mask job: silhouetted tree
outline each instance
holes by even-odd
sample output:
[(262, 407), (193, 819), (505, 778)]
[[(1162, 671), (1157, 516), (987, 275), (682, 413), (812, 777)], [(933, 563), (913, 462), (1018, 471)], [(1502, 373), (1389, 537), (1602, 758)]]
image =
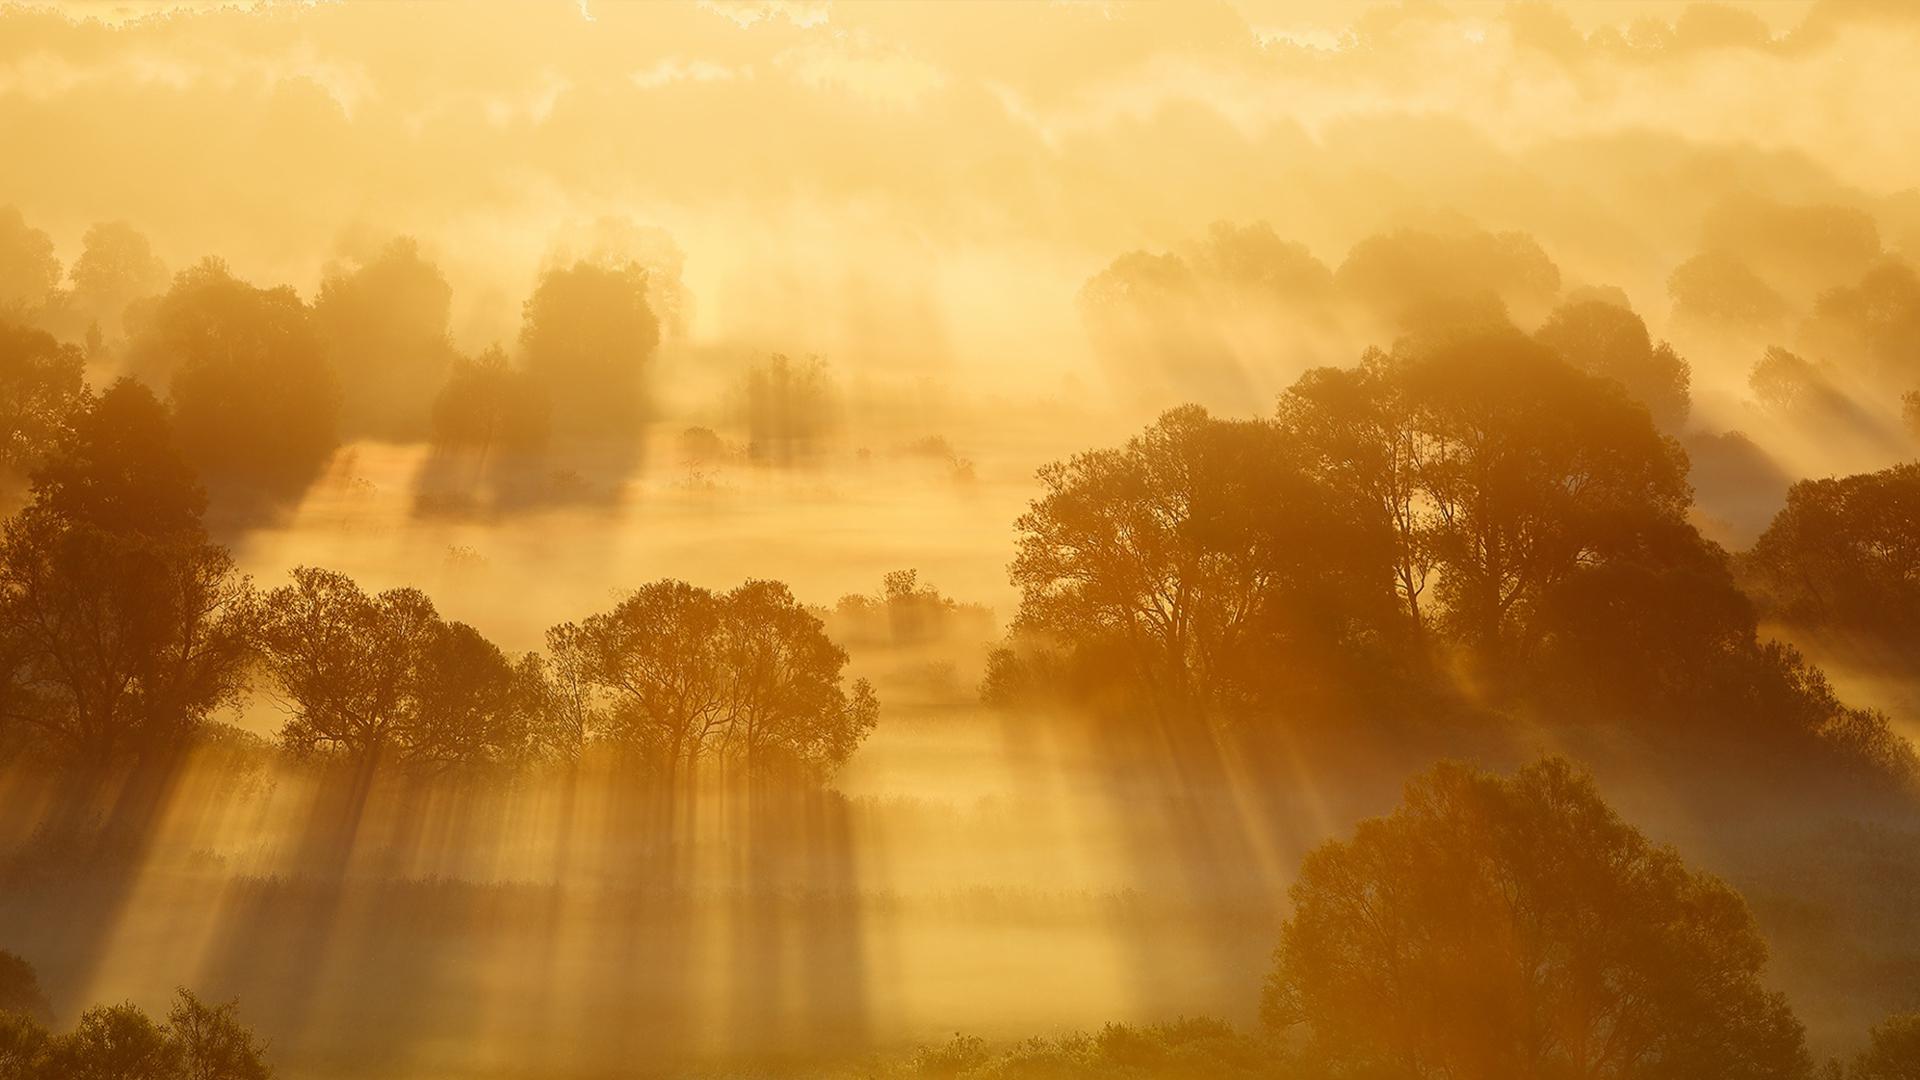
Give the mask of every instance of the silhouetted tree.
[(0, 1012), (0, 1080), (270, 1080), (272, 1073), (262, 1043), (238, 1021), (234, 1003), (210, 1006), (182, 987), (164, 1025), (156, 1022), (136, 1005), (97, 1006), (84, 1013), (72, 1033), (53, 1037), (27, 1017)]
[(1422, 440), (1421, 487), (1436, 516), (1430, 543), (1441, 571), (1439, 587), (1447, 622), (1461, 641), (1523, 652), (1533, 634), (1530, 615), (1547, 589), (1576, 569), (1631, 541), (1637, 531), (1682, 514), (1688, 501), (1684, 452), (1654, 429), (1644, 409), (1630, 401), (1617, 383), (1580, 374), (1517, 334), (1458, 339), (1409, 358), (1403, 374)]
[(74, 1080), (179, 1080), (183, 1064), (181, 1048), (170, 1039), (166, 1030), (135, 1005), (128, 1003), (111, 1006), (96, 1006), (83, 1013), (74, 1031), (52, 1041), (47, 1057), (46, 1074)]
[(1271, 678), (1305, 688), (1343, 651), (1378, 633), (1392, 609), (1391, 532), (1353, 493), (1316, 481), (1276, 425), (1215, 420), (1195, 405), (1168, 412), (1120, 449), (1091, 451), (1040, 469), (1044, 493), (1017, 522), (1018, 541), (1010, 576), (1023, 593), (1016, 628), (1073, 643), (1102, 643), (1124, 654), (1128, 674), (1160, 709), (1214, 713), (1221, 706), (1258, 695)]
[(389, 243), (374, 256), (353, 266), (329, 266), (313, 306), (313, 323), (341, 385), (341, 422), (344, 433), (394, 440), (416, 439), (427, 431), (434, 403), (456, 359), (448, 334), (452, 290), (437, 266), (422, 256), (415, 240), (404, 236)]
[(525, 305), (519, 341), (528, 372), (546, 384), (553, 404), (554, 429), (559, 435), (630, 445), (637, 437), (642, 411), (642, 375), (660, 340), (659, 322), (647, 303), (648, 275), (636, 262), (615, 268), (581, 261), (570, 266), (547, 271)]
[(1281, 424), (1298, 439), (1315, 471), (1330, 484), (1366, 497), (1397, 537), (1398, 553), (1391, 559), (1403, 601), (1418, 618), (1431, 571), (1436, 570), (1440, 621), (1458, 640), (1496, 654), (1523, 654), (1536, 636), (1533, 611), (1557, 581), (1684, 513), (1688, 498), (1685, 455), (1613, 381), (1582, 374), (1516, 331), (1452, 334), (1404, 345), (1392, 354), (1371, 353), (1354, 372), (1311, 372), (1281, 401)]
[(292, 571), (293, 583), (270, 591), (263, 599), (260, 644), (269, 673), (287, 698), (290, 715), (280, 734), (284, 744), (298, 755), (335, 755), (368, 769), (385, 760), (411, 767), (436, 768), (519, 762), (527, 755), (530, 735), (529, 706), (511, 660), (468, 625), (444, 621), (424, 593), (405, 587), (370, 596), (343, 573), (302, 566)]
[(1846, 1074), (1847, 1080), (1920, 1080), (1920, 1012), (1907, 1012), (1890, 1017), (1870, 1031), (1868, 1048), (1857, 1055), (1849, 1065)]
[(84, 359), (77, 348), (59, 343), (49, 333), (0, 321), (0, 462), (24, 474), (38, 466), (53, 447), (76, 409), (84, 403)]
[(37, 1020), (49, 1020), (52, 1015), (51, 1006), (41, 988), (34, 967), (23, 958), (11, 952), (0, 950), (0, 1013), (11, 1013)]
[(170, 400), (181, 450), (215, 489), (246, 501), (282, 502), (296, 498), (312, 483), (337, 444), (339, 382), (323, 351), (307, 309), (290, 287), (259, 289), (233, 277), (221, 261), (210, 258), (179, 274), (131, 345), (130, 362), (135, 371), (170, 386)]
[(1788, 491), (1786, 504), (1741, 563), (1752, 589), (1771, 614), (1808, 627), (1867, 632), (1890, 642), (1905, 642), (1920, 626), (1920, 533), (1912, 525), (1920, 516), (1920, 465), (1908, 463), (1870, 474), (1797, 482)]
[(720, 595), (682, 582), (660, 581), (642, 587), (611, 611), (552, 629), (548, 636), (556, 676), (566, 682), (560, 691), (595, 737), (671, 772), (691, 768), (704, 757), (741, 765), (751, 774), (782, 772), (823, 773), (843, 764), (877, 721), (877, 703), (864, 680), (842, 689), (845, 653), (827, 639), (819, 620), (800, 606), (783, 584), (755, 580)]
[(265, 1060), (265, 1047), (237, 1020), (237, 1003), (207, 1005), (186, 988), (180, 988), (169, 1014), (166, 1029), (170, 1040), (178, 1049), (181, 1063), (180, 1080), (269, 1080), (273, 1072)]
[(498, 506), (537, 500), (550, 440), (551, 405), (544, 383), (509, 365), (505, 353), (495, 347), (473, 359), (457, 358), (446, 382), (433, 401), (431, 413), (431, 454), (415, 484), (424, 497), (436, 497), (444, 491), (471, 498), (483, 498)]
[(1581, 1077), (1691, 1080), (1696, 1077), (1792, 1079), (1809, 1068), (1800, 1027), (1782, 997), (1759, 979), (1767, 949), (1739, 895), (1713, 877), (1689, 871), (1673, 851), (1653, 844), (1608, 809), (1590, 781), (1556, 758), (1503, 778), (1446, 763), (1408, 783), (1404, 804), (1389, 816), (1362, 822), (1351, 840), (1329, 842), (1306, 856), (1263, 1002), (1263, 1016), (1274, 1028), (1304, 1027), (1317, 1051), (1343, 1075), (1397, 1078), (1444, 1076), (1491, 1078)]
[(204, 498), (170, 441), (164, 413), (145, 387), (123, 379), (94, 404), (35, 479), (33, 502), (7, 525), (0, 546), (0, 647), (6, 651), (8, 677), (0, 699), (6, 721), (30, 730), (46, 750), (72, 763), (101, 766), (138, 749), (165, 751), (185, 745), (213, 711), (235, 702), (243, 686), (251, 626), (251, 590), (224, 550), (208, 542), (198, 520)]
[(71, 302), (76, 316), (97, 327), (102, 335), (118, 340), (126, 333), (125, 316), (133, 302), (158, 295), (168, 287), (169, 276), (165, 264), (154, 254), (147, 238), (126, 222), (105, 222), (92, 225), (84, 235), (82, 252), (71, 268), (72, 293)]
[(29, 225), (15, 206), (0, 207), (0, 318), (16, 321), (28, 320), (43, 308), (59, 287), (62, 267), (54, 253), (54, 245), (48, 234)]
[(1630, 310), (1602, 300), (1587, 300), (1560, 305), (1534, 335), (1571, 365), (1592, 375), (1611, 378), (1621, 383), (1631, 396), (1646, 406), (1657, 425), (1670, 431), (1685, 422), (1690, 406), (1690, 368), (1665, 341), (1654, 346), (1643, 320)]

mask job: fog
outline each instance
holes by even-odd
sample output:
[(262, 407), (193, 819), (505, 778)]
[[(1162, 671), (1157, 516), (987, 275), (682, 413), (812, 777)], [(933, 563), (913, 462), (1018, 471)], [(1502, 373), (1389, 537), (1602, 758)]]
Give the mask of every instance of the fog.
[[(1216, 1016), (1276, 1055), (1273, 1077), (1347, 1076), (1305, 989), (1298, 1021), (1261, 996), (1311, 984), (1274, 946), (1310, 912), (1302, 858), (1417, 797), (1408, 782), (1446, 758), (1517, 776), (1542, 758), (1572, 760), (1625, 822), (1737, 893), (1813, 1061), (1851, 1062), (1916, 997), (1920, 586), (1920, 273), (1920, 197), (1907, 101), (1920, 92), (1920, 15), (1899, 2), (1005, 3), (141, 3), (0, 4), (0, 330), (7, 538), (0, 606), (41, 612), (26, 558), (40, 518), (112, 532), (88, 498), (180, 507), (236, 599), (204, 602), (249, 640), (159, 743), (144, 728), (77, 766), (45, 731), (94, 737), (85, 693), (54, 709), (15, 615), (0, 645), (0, 947), (33, 965), (56, 1033), (96, 1005), (130, 1001), (158, 1016), (177, 986), (236, 1006), (284, 1077), (576, 1077), (763, 1068), (766, 1075), (1013, 1075), (927, 1064), (956, 1031), (1002, 1049), (1029, 1038)], [(416, 589), (425, 626), (471, 631), (518, 727), (452, 763), (339, 723), (300, 681), (309, 637)], [(627, 740), (608, 733), (666, 708), (622, 680), (620, 627), (653, 641), (715, 642), (727, 718)], [(1222, 606), (1170, 631), (1091, 601), (1149, 576), (1105, 577), (1170, 506), (1204, 523), (1171, 602)], [(823, 671), (767, 779), (743, 654), (769, 625)], [(365, 597), (303, 599), (296, 566), (340, 571)], [(736, 587), (763, 580), (791, 590), (758, 615), (732, 615)], [(1159, 497), (1099, 534), (1098, 500)], [(343, 685), (400, 645), (373, 644), (339, 664)], [(694, 596), (646, 609), (644, 586), (671, 579)], [(1521, 449), (1475, 473), (1475, 451), (1510, 434)], [(1212, 548), (1249, 534), (1254, 571)], [(1537, 497), (1536, 517), (1484, 509)], [(38, 374), (69, 364), (87, 390)]]

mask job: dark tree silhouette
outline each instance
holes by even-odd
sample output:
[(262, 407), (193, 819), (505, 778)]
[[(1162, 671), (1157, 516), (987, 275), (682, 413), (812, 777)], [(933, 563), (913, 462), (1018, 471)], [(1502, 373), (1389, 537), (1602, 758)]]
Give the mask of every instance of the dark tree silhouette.
[(751, 775), (828, 772), (845, 762), (877, 721), (877, 703), (864, 679), (842, 688), (846, 655), (826, 637), (819, 620), (797, 602), (783, 584), (752, 580), (723, 595), (677, 581), (659, 581), (642, 587), (611, 611), (554, 628), (547, 635), (561, 698), (570, 699), (583, 727), (597, 738), (671, 773), (694, 768), (703, 758), (741, 766)]
[(1690, 258), (1674, 270), (1667, 281), (1676, 321), (1712, 327), (1766, 327), (1779, 324), (1792, 310), (1787, 300), (1737, 256), (1721, 251), (1708, 251)]
[(91, 1008), (83, 1014), (72, 1033), (54, 1037), (28, 1017), (0, 1011), (0, 1080), (271, 1080), (265, 1045), (238, 1021), (235, 1003), (210, 1006), (182, 987), (163, 1025), (132, 1003)]
[(1781, 996), (1760, 980), (1767, 949), (1740, 897), (1717, 879), (1688, 870), (1674, 851), (1653, 844), (1609, 809), (1590, 781), (1556, 758), (1504, 778), (1446, 763), (1410, 782), (1402, 806), (1389, 816), (1362, 822), (1351, 840), (1330, 842), (1309, 854), (1291, 891), (1293, 905), (1266, 989), (1262, 1015), (1274, 1028), (1304, 1028), (1316, 1049), (1340, 1074), (1387, 1078), (1468, 1076), (1490, 1080), (1569, 1076), (1647, 1080), (1798, 1078), (1809, 1069), (1800, 1027)]
[(51, 1006), (41, 988), (34, 967), (23, 958), (11, 952), (0, 950), (0, 1013), (10, 1013), (36, 1020), (49, 1020), (52, 1015)]
[(74, 346), (60, 344), (49, 333), (0, 321), (0, 462), (25, 474), (41, 464), (84, 399), (84, 358)]
[(374, 257), (351, 266), (329, 266), (313, 306), (313, 323), (342, 386), (341, 424), (344, 433), (394, 440), (415, 440), (427, 431), (434, 401), (457, 357), (448, 338), (452, 290), (437, 266), (422, 256), (415, 240), (403, 237), (387, 244)]
[(1563, 305), (1555, 310), (1534, 336), (1573, 366), (1592, 375), (1611, 378), (1621, 383), (1632, 397), (1645, 405), (1658, 426), (1670, 431), (1681, 426), (1690, 410), (1690, 368), (1667, 343), (1653, 344), (1643, 320), (1632, 311), (1604, 300), (1584, 300)]
[(528, 372), (543, 382), (552, 397), (555, 434), (565, 437), (630, 444), (637, 438), (641, 418), (644, 369), (660, 342), (660, 325), (647, 303), (648, 274), (637, 262), (613, 267), (586, 262), (546, 271), (524, 308), (519, 342)]
[(1869, 474), (1798, 482), (1789, 489), (1786, 505), (1741, 562), (1746, 581), (1768, 613), (1805, 627), (1868, 633), (1888, 643), (1906, 642), (1920, 626), (1920, 535), (1911, 524), (1920, 518), (1920, 465), (1907, 463)]
[(445, 622), (424, 593), (406, 587), (370, 596), (343, 573), (302, 566), (292, 571), (293, 583), (270, 591), (263, 599), (260, 644), (269, 674), (285, 696), (290, 715), (280, 734), (283, 744), (296, 754), (338, 757), (368, 770), (384, 762), (429, 769), (518, 762), (532, 753), (532, 708), (511, 660), (466, 624)]
[(135, 371), (168, 387), (181, 451), (215, 490), (247, 503), (279, 503), (297, 498), (316, 478), (337, 444), (339, 387), (306, 308), (291, 288), (259, 289), (233, 277), (221, 261), (210, 258), (179, 274), (130, 347), (130, 363)]
[(1216, 714), (1221, 706), (1256, 695), (1269, 678), (1311, 684), (1326, 662), (1379, 629), (1392, 610), (1391, 532), (1353, 493), (1316, 481), (1274, 424), (1215, 420), (1195, 405), (1171, 411), (1122, 448), (1087, 452), (1039, 471), (1044, 493), (1017, 522), (1017, 551), (1010, 575), (1023, 594), (1016, 628), (1065, 641), (1104, 645), (1125, 655), (1130, 675), (1159, 709)]
[(1495, 655), (1520, 656), (1537, 638), (1533, 612), (1558, 581), (1683, 514), (1688, 501), (1685, 455), (1613, 381), (1582, 374), (1519, 333), (1494, 331), (1445, 336), (1367, 357), (1353, 373), (1310, 372), (1281, 402), (1281, 425), (1295, 433), (1328, 483), (1366, 496), (1399, 537), (1394, 576), (1404, 601), (1418, 617), (1431, 570), (1436, 570), (1440, 622), (1456, 639)]
[(1854, 1058), (1846, 1070), (1846, 1080), (1920, 1080), (1920, 1012), (1907, 1012), (1890, 1017), (1870, 1030), (1868, 1047)]
[(44, 750), (73, 764), (105, 766), (136, 750), (167, 751), (185, 745), (212, 712), (235, 702), (243, 688), (252, 619), (251, 590), (224, 550), (208, 542), (198, 522), (203, 497), (168, 438), (165, 415), (147, 390), (124, 380), (95, 403), (35, 481), (33, 503), (7, 525), (0, 547), (0, 647), (6, 651), (8, 676), (0, 701), (7, 722), (27, 729)]

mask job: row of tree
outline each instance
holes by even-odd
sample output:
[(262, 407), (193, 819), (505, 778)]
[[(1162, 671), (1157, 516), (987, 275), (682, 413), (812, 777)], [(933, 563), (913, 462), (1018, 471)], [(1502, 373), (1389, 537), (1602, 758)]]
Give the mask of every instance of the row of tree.
[(289, 715), (280, 738), (295, 753), (434, 769), (574, 757), (596, 742), (671, 772), (709, 758), (738, 763), (749, 771), (822, 773), (843, 762), (876, 722), (877, 706), (865, 682), (843, 685), (846, 654), (829, 640), (820, 621), (778, 583), (753, 580), (723, 595), (672, 580), (641, 587), (613, 610), (550, 631), (548, 655), (510, 656), (468, 625), (443, 618), (426, 595), (407, 587), (370, 595), (345, 575), (314, 568), (295, 569), (291, 583), (265, 592), (255, 590), (201, 524), (206, 497), (173, 439), (167, 412), (141, 384), (123, 379), (82, 410), (34, 478), (32, 500), (0, 538), (0, 739), (66, 762), (92, 766), (179, 750), (260, 680), (277, 692)]
[(1898, 1016), (1872, 1031), (1869, 1047), (1848, 1066), (1813, 1067), (1800, 1025), (1783, 995), (1765, 985), (1766, 944), (1740, 895), (1715, 877), (1691, 870), (1671, 848), (1655, 845), (1607, 806), (1592, 782), (1560, 759), (1549, 759), (1502, 777), (1448, 762), (1410, 781), (1401, 807), (1308, 854), (1290, 892), (1292, 904), (1265, 988), (1261, 1017), (1271, 1029), (1299, 1037), (1311, 1060), (1330, 1075), (1406, 1080), (1431, 1077), (1758, 1080), (1898, 1080), (1920, 1074), (1920, 1013)]
[(1123, 447), (1087, 452), (1041, 470), (1044, 493), (1020, 520), (1012, 577), (1022, 596), (1014, 643), (994, 656), (986, 689), (1001, 698), (1065, 688), (1153, 704), (1161, 714), (1256, 723), (1399, 686), (1450, 687), (1457, 671), (1494, 700), (1538, 696), (1561, 707), (1793, 743), (1804, 738), (1881, 770), (1911, 776), (1914, 754), (1878, 714), (1842, 707), (1822, 677), (1790, 648), (1758, 638), (1755, 607), (1738, 586), (1729, 557), (1689, 524), (1688, 458), (1616, 380), (1583, 373), (1536, 339), (1497, 328), (1406, 340), (1392, 352), (1370, 351), (1355, 368), (1311, 370), (1283, 395), (1271, 420), (1222, 420), (1193, 405), (1172, 411)]
[(133, 1003), (93, 1007), (82, 1014), (72, 1032), (52, 1034), (31, 1015), (0, 1008), (0, 1080), (267, 1080), (273, 1075), (263, 1043), (237, 1019), (235, 1003), (209, 1005), (183, 987), (163, 1022), (157, 1022)]

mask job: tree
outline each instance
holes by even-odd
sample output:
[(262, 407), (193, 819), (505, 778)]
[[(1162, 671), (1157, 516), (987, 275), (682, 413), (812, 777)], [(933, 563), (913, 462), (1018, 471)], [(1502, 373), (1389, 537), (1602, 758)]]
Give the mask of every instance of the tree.
[(269, 1080), (273, 1073), (265, 1058), (265, 1046), (239, 1022), (234, 1002), (211, 1007), (182, 987), (164, 1024), (157, 1023), (136, 1005), (97, 1006), (84, 1013), (73, 1032), (54, 1038), (28, 1018), (0, 1011), (0, 1080)]
[(1920, 1012), (1908, 1012), (1893, 1016), (1873, 1028), (1869, 1035), (1869, 1047), (1854, 1058), (1847, 1071), (1847, 1080), (1920, 1080)]
[(1258, 696), (1270, 677), (1310, 685), (1326, 663), (1380, 632), (1392, 607), (1391, 532), (1355, 493), (1317, 481), (1276, 425), (1215, 420), (1195, 405), (1172, 410), (1121, 448), (1087, 452), (1039, 470), (1044, 493), (1016, 523), (1018, 549), (1009, 574), (1022, 593), (1016, 628), (1066, 642), (1117, 649), (1126, 659), (1128, 675), (1159, 710), (1207, 715)]
[(525, 304), (519, 341), (528, 372), (544, 383), (551, 397), (556, 431), (585, 440), (631, 443), (637, 435), (641, 411), (642, 374), (660, 341), (660, 324), (647, 304), (648, 274), (637, 262), (614, 267), (584, 261), (547, 271)]
[(1414, 422), (1415, 417), (1398, 364), (1387, 354), (1372, 348), (1353, 369), (1319, 368), (1308, 371), (1280, 398), (1277, 420), (1303, 454), (1313, 472), (1336, 489), (1360, 494), (1389, 526), (1395, 539), (1391, 557), (1394, 585), (1417, 633), (1426, 625), (1421, 602), (1430, 584), (1437, 557), (1433, 546), (1439, 522), (1421, 487), (1427, 444)]
[(1739, 895), (1711, 876), (1690, 871), (1673, 850), (1654, 845), (1607, 807), (1590, 780), (1559, 759), (1548, 759), (1504, 778), (1445, 763), (1410, 782), (1401, 808), (1311, 852), (1303, 862), (1264, 997), (1262, 1016), (1274, 1028), (1303, 1028), (1319, 1053), (1341, 1073), (1385, 1078), (1451, 1076), (1492, 1080), (1574, 1076), (1611, 1080), (1796, 1078), (1809, 1068), (1801, 1030), (1783, 997), (1760, 982), (1767, 949)]
[(342, 388), (342, 424), (345, 432), (395, 440), (415, 439), (426, 431), (434, 401), (457, 357), (448, 338), (452, 291), (440, 269), (421, 255), (416, 241), (405, 236), (388, 243), (376, 256), (352, 266), (330, 265), (313, 306), (313, 322)]
[(559, 695), (594, 737), (670, 773), (693, 769), (703, 758), (739, 764), (752, 776), (778, 772), (824, 773), (842, 765), (877, 722), (877, 703), (867, 683), (857, 680), (849, 692), (841, 686), (846, 654), (828, 640), (820, 623), (780, 583), (751, 581), (723, 595), (671, 579), (644, 585), (611, 611), (548, 631)]
[(46, 1080), (47, 1059), (52, 1040), (50, 1034), (33, 1017), (10, 1011), (0, 1010), (0, 1080)]
[(1658, 426), (1670, 430), (1682, 425), (1690, 409), (1690, 368), (1665, 341), (1654, 346), (1643, 320), (1632, 311), (1601, 299), (1566, 303), (1556, 309), (1534, 336), (1566, 361), (1587, 374), (1616, 379), (1634, 399), (1645, 405)]
[(55, 255), (52, 239), (44, 232), (28, 225), (17, 206), (0, 207), (0, 317), (18, 320), (37, 314), (57, 292), (61, 278), (61, 266)]
[(1920, 517), (1920, 466), (1909, 462), (1874, 473), (1798, 482), (1789, 489), (1786, 504), (1741, 562), (1745, 577), (1769, 613), (1806, 627), (1868, 632), (1890, 643), (1901, 643), (1920, 626), (1920, 535), (1912, 526)]
[(551, 405), (544, 383), (510, 366), (503, 351), (495, 347), (474, 358), (457, 357), (444, 385), (433, 400), (430, 420), (431, 454), (417, 483), (425, 494), (444, 487), (469, 497), (484, 497), (497, 504), (533, 499), (550, 442)]
[(208, 259), (180, 273), (131, 345), (129, 366), (147, 378), (170, 387), (170, 401), (181, 450), (211, 485), (244, 501), (274, 503), (296, 498), (311, 484), (336, 446), (340, 395), (338, 380), (322, 348), (307, 309), (290, 287), (259, 289), (233, 277), (219, 259)]
[(1535, 635), (1531, 615), (1547, 591), (1569, 574), (1632, 541), (1639, 532), (1682, 515), (1689, 500), (1684, 451), (1655, 430), (1643, 408), (1629, 400), (1617, 383), (1581, 374), (1519, 335), (1493, 334), (1462, 337), (1409, 355), (1401, 372), (1419, 438), (1420, 488), (1433, 513), (1430, 545), (1441, 574), (1438, 586), (1447, 625), (1464, 642), (1510, 656), (1525, 652)]
[(1506, 309), (1541, 310), (1560, 288), (1560, 271), (1532, 236), (1519, 232), (1489, 233), (1473, 229), (1444, 232), (1405, 229), (1369, 237), (1355, 245), (1333, 276), (1336, 287), (1392, 328), (1412, 332), (1504, 321)]
[(8, 678), (0, 693), (0, 717), (34, 734), (42, 749), (72, 764), (99, 767), (141, 751), (165, 753), (185, 746), (214, 711), (235, 703), (244, 686), (252, 623), (251, 589), (225, 550), (208, 542), (198, 517), (204, 498), (173, 447), (159, 403), (139, 384), (123, 380), (94, 404), (35, 479), (32, 503), (6, 526), (0, 545), (0, 648), (6, 652)]
[(1708, 251), (1690, 258), (1675, 269), (1668, 279), (1668, 289), (1677, 322), (1733, 327), (1763, 327), (1778, 324), (1791, 311), (1788, 301), (1738, 257), (1723, 251)]
[(237, 1003), (229, 1002), (215, 1006), (207, 1005), (189, 990), (181, 987), (168, 1017), (167, 1034), (178, 1049), (181, 1065), (179, 1080), (269, 1080), (273, 1072), (265, 1061), (265, 1047), (237, 1020)]
[[(1539, 344), (1512, 331), (1465, 332), (1403, 343), (1393, 354), (1371, 353), (1353, 371), (1310, 371), (1280, 402), (1280, 420), (1325, 484), (1362, 495), (1395, 536), (1394, 577), (1403, 602), (1418, 623), (1433, 615), (1455, 639), (1497, 656), (1523, 654), (1539, 635), (1532, 616), (1555, 584), (1683, 515), (1688, 501), (1685, 452), (1653, 427), (1644, 408), (1631, 401), (1618, 383), (1577, 372)], [(1437, 570), (1434, 598), (1426, 595)]]
[(0, 950), (0, 1013), (16, 1014), (37, 1020), (50, 1019), (52, 1014), (51, 1006), (41, 988), (34, 967), (23, 958), (13, 953)]
[(180, 1080), (183, 1062), (181, 1048), (169, 1038), (168, 1031), (131, 1002), (112, 1006), (97, 1006), (84, 1013), (74, 1031), (55, 1040), (50, 1049), (48, 1074), (67, 1080)]
[(0, 321), (0, 463), (26, 474), (38, 465), (53, 448), (73, 413), (85, 402), (84, 359), (79, 350), (41, 331)]
[(123, 319), (130, 303), (159, 294), (168, 287), (168, 274), (165, 264), (154, 254), (147, 237), (125, 222), (101, 222), (90, 227), (84, 235), (82, 252), (71, 268), (72, 301), (77, 312), (105, 333), (118, 337), (125, 331)]
[(528, 704), (511, 660), (470, 626), (442, 619), (429, 598), (415, 588), (392, 589), (370, 597), (344, 573), (302, 566), (292, 571), (293, 583), (272, 590), (263, 600), (260, 645), (268, 672), (286, 697), (290, 715), (280, 734), (284, 744), (298, 755), (335, 755), (370, 770), (385, 760), (416, 768), (437, 769), (518, 762), (527, 754), (529, 735)]
[(1889, 258), (1872, 267), (1856, 283), (1827, 290), (1818, 297), (1812, 314), (1800, 335), (1809, 352), (1849, 366), (1862, 377), (1890, 390), (1905, 389), (1920, 379), (1920, 273), (1905, 261)]

